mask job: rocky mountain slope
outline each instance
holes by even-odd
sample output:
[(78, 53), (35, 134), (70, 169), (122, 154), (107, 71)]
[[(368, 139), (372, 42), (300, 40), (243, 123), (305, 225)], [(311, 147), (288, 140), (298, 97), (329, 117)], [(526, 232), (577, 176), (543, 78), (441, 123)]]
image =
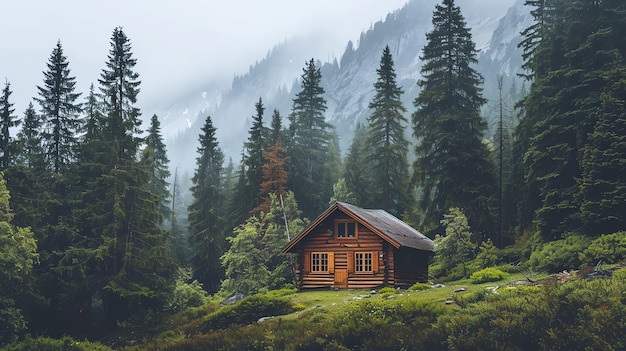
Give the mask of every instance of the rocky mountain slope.
[[(264, 58), (252, 65), (246, 73), (235, 77), (230, 87), (222, 91), (216, 90), (200, 92), (183, 98), (179, 103), (165, 112), (164, 129), (176, 128), (180, 132), (168, 140), (168, 148), (173, 166), (178, 166), (189, 171), (193, 170), (198, 134), (207, 114), (213, 119), (221, 146), (227, 157), (232, 157), (235, 162), (239, 162), (243, 141), (247, 138), (255, 103), (261, 98), (266, 108), (265, 114), (268, 125), (273, 110), (278, 109), (285, 120), (290, 111), (293, 98), (300, 88), (298, 80), (307, 61), (314, 57), (322, 71), (322, 85), (325, 90), (328, 108), (325, 115), (328, 121), (337, 128), (343, 153), (347, 150), (356, 124), (365, 120), (369, 113), (367, 106), (373, 95), (373, 85), (377, 78), (376, 74), (383, 48), (389, 44), (395, 64), (398, 82), (406, 90), (403, 97), (408, 119), (413, 109), (412, 101), (418, 93), (417, 81), (420, 77), (421, 62), (419, 57), (426, 40), (426, 34), (431, 28), (431, 17), (438, 0), (410, 0), (405, 6), (387, 15), (385, 19), (370, 26), (356, 42), (350, 41), (339, 58), (323, 59), (314, 55), (324, 50), (309, 45), (307, 38), (296, 38), (276, 45)], [(502, 76), (505, 89), (520, 84), (516, 77), (521, 63), (521, 54), (517, 46), (521, 39), (519, 33), (530, 24), (529, 9), (523, 5), (524, 0), (458, 0), (459, 5), (480, 51), (478, 69), (485, 77), (484, 94), (491, 102), (497, 100), (498, 92), (496, 85), (497, 77)], [(487, 105), (486, 113), (489, 119), (491, 114)]]

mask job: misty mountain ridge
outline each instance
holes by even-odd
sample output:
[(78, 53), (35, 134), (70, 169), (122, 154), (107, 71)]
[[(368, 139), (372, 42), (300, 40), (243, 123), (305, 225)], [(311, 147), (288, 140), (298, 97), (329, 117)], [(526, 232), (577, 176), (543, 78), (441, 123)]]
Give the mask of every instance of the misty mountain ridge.
[[(322, 74), (321, 85), (324, 89), (327, 102), (326, 120), (337, 128), (342, 153), (346, 152), (357, 124), (365, 122), (370, 112), (367, 107), (373, 96), (382, 50), (389, 45), (394, 61), (398, 84), (405, 90), (402, 99), (407, 111), (405, 117), (410, 120), (410, 115), (414, 110), (413, 101), (420, 91), (416, 83), (421, 77), (421, 52), (426, 42), (426, 33), (432, 29), (431, 17), (438, 0), (411, 0), (401, 8), (386, 15), (385, 19), (375, 23), (362, 33), (356, 43), (349, 41), (340, 57), (321, 61), (319, 55), (326, 51), (323, 47), (312, 47), (310, 43), (317, 42), (303, 37), (289, 39), (273, 47), (263, 59), (250, 66), (248, 72), (234, 77), (229, 89), (220, 90), (213, 84), (206, 84), (209, 89), (184, 96), (175, 104), (161, 110), (162, 126), (168, 138), (167, 144), (172, 165), (190, 171), (194, 168), (198, 136), (206, 116), (210, 115), (217, 130), (217, 137), (224, 154), (235, 162), (240, 160), (243, 143), (248, 137), (251, 119), (255, 112), (254, 104), (261, 98), (265, 107), (264, 122), (268, 127), (273, 109), (278, 109), (286, 127), (294, 96), (301, 89), (299, 80), (306, 62), (314, 57)], [(489, 100), (496, 100), (498, 95), (496, 86), (497, 76), (503, 76), (505, 90), (515, 82), (522, 62), (521, 53), (517, 45), (521, 40), (520, 32), (531, 24), (532, 18), (522, 0), (458, 0), (457, 4), (461, 9), (479, 52), (477, 69), (485, 77), (484, 96)]]

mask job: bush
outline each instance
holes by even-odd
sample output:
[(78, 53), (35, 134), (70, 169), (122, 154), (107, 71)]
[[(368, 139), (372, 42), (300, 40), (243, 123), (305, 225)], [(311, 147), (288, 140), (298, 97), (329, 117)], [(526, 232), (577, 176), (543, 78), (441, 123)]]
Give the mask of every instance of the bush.
[(384, 297), (385, 297), (397, 294), (397, 292), (394, 288), (390, 287), (383, 287), (377, 291), (377, 293)]
[(244, 325), (253, 323), (257, 321), (262, 317), (266, 317), (277, 316), (295, 312), (296, 310), (289, 300), (269, 295), (255, 294), (244, 299), (233, 305), (225, 306), (208, 316), (204, 322), (202, 327), (203, 331), (210, 330), (225, 329), (232, 325)]
[(529, 261), (530, 265), (535, 269), (546, 270), (551, 273), (572, 269), (576, 269), (581, 266), (581, 262), (579, 253), (583, 252), (589, 245), (591, 240), (589, 238), (579, 235), (570, 235), (563, 239), (549, 242), (542, 246), (539, 250), (535, 250), (531, 255)]
[(500, 259), (499, 255), (500, 255), (499, 249), (494, 246), (490, 238), (488, 240), (482, 243), (479, 248), (479, 252), (476, 257), (475, 261), (479, 264), (480, 268), (484, 268), (496, 265)]
[(619, 269), (614, 271), (612, 275), (613, 279), (620, 280), (624, 282), (626, 282), (626, 268), (621, 268)]
[(582, 263), (592, 265), (600, 261), (604, 261), (610, 263), (618, 263), (626, 258), (626, 232), (622, 231), (616, 233), (603, 235), (593, 240), (589, 246), (585, 249), (580, 257)]
[(416, 291), (427, 290), (431, 288), (431, 285), (426, 283), (418, 283), (420, 282), (413, 284), (412, 286), (407, 289), (410, 291)]
[(472, 273), (470, 277), (471, 282), (475, 284), (479, 284), (481, 283), (498, 281), (502, 280), (508, 276), (508, 274), (498, 269), (494, 268), (486, 268), (479, 271)]

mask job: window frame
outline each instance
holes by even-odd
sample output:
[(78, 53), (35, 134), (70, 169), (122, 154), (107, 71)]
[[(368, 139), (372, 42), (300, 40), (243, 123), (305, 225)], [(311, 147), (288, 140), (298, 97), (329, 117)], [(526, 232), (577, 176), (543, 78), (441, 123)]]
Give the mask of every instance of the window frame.
[[(358, 239), (359, 226), (358, 222), (352, 219), (339, 219), (334, 221), (335, 237), (340, 240), (349, 240)], [(354, 236), (349, 236), (349, 227), (350, 223), (354, 225)], [(340, 226), (343, 227), (343, 231), (345, 234), (345, 236), (340, 236), (340, 229), (339, 231)]]
[[(330, 256), (329, 252), (311, 252), (310, 257), (310, 273), (330, 273)], [(314, 262), (319, 259), (318, 263)], [(324, 259), (326, 260), (324, 264)], [(324, 257), (325, 254), (325, 258)]]
[[(359, 251), (354, 253), (354, 273), (359, 274), (363, 274), (374, 273), (376, 269), (374, 266), (376, 261), (374, 257), (376, 253), (369, 251)], [(369, 263), (368, 259), (367, 255), (369, 255)], [(369, 267), (369, 270), (365, 269)]]

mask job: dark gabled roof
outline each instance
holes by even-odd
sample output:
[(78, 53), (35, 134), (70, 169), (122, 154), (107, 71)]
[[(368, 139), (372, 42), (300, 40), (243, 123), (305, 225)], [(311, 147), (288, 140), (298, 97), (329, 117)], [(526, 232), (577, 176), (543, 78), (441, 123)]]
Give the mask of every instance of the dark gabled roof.
[(432, 240), (394, 216), (383, 210), (377, 209), (365, 209), (343, 202), (336, 202), (307, 226), (291, 241), (283, 248), (283, 252), (288, 252), (317, 226), (334, 212), (339, 210), (366, 227), (396, 248), (407, 247), (425, 251), (434, 252), (434, 244)]

